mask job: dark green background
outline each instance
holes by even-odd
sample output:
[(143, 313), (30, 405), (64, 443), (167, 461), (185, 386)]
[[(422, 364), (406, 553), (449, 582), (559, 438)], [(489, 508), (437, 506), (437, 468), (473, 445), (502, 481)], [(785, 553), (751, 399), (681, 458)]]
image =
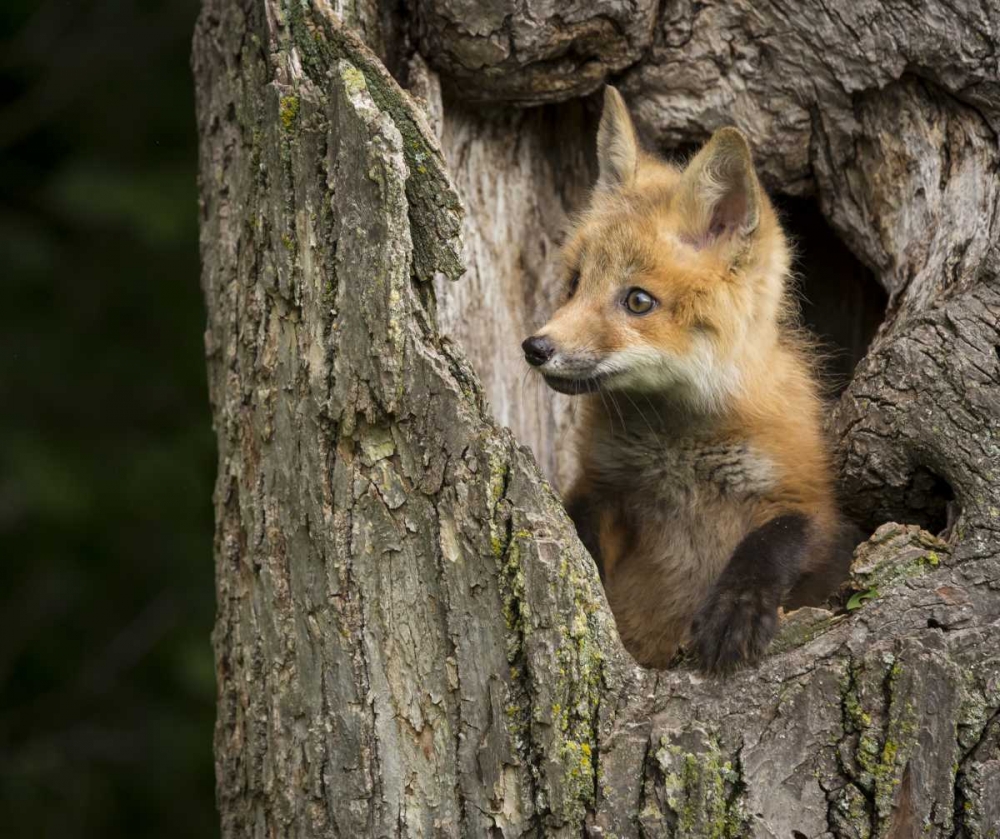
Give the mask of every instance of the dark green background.
[(1, 0), (0, 7), (0, 503), (0, 829), (4, 837), (216, 836), (211, 749), (214, 690), (210, 635), (214, 609), (211, 490), (215, 464), (202, 349), (204, 317), (198, 279), (195, 124), (189, 56), (196, 1), (36, 2)]

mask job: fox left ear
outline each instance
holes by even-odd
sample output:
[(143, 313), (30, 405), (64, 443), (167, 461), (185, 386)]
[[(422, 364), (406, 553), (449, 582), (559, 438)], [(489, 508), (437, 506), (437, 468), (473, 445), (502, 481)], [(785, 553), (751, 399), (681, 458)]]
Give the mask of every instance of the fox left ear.
[(680, 193), (681, 209), (692, 241), (699, 246), (705, 246), (719, 239), (733, 236), (748, 237), (758, 228), (760, 218), (761, 188), (755, 172), (749, 146), (743, 134), (735, 128), (727, 127), (717, 131), (708, 142), (691, 161), (682, 176)]
[(607, 190), (631, 186), (635, 180), (639, 154), (639, 148), (635, 130), (626, 105), (620, 93), (610, 85), (604, 88), (604, 103), (597, 138), (597, 149), (599, 168), (598, 189)]

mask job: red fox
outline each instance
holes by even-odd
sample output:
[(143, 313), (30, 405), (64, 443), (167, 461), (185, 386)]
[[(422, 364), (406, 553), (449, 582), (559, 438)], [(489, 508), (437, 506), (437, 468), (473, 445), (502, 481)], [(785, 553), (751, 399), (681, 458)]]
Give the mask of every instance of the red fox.
[(851, 555), (844, 543), (821, 421), (822, 404), (806, 340), (798, 332), (788, 287), (790, 251), (774, 209), (759, 183), (745, 137), (735, 128), (719, 129), (683, 170), (642, 151), (622, 96), (608, 86), (597, 138), (599, 177), (588, 207), (575, 221), (563, 252), (568, 295), (549, 322), (522, 345), (526, 359), (557, 392), (586, 395), (580, 443), (580, 477), (567, 495), (567, 506), (581, 539), (597, 561), (623, 642), (641, 665), (666, 668), (681, 646), (691, 651), (704, 671), (717, 674), (760, 660), (776, 629), (778, 608), (819, 603), (844, 576)]

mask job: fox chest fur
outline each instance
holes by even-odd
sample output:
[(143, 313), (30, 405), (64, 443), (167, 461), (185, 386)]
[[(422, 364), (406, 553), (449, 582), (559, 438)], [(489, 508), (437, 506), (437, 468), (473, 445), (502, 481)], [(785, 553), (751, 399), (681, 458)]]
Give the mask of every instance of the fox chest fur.
[(625, 644), (641, 662), (660, 667), (666, 666), (685, 637), (695, 612), (741, 540), (752, 530), (777, 483), (776, 466), (767, 454), (743, 437), (678, 431), (668, 432), (626, 426), (624, 430), (604, 430), (591, 436), (583, 463), (590, 499), (589, 520), (596, 524), (596, 531), (587, 542), (601, 563), (607, 594)]

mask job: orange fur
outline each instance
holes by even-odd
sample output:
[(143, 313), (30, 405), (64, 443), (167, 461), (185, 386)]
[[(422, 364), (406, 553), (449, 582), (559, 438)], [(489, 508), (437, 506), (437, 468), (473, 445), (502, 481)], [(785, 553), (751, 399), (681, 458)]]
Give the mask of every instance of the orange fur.
[[(814, 548), (805, 571), (822, 573), (838, 523), (831, 470), (821, 426), (822, 406), (807, 343), (796, 329), (794, 304), (788, 290), (790, 253), (780, 222), (756, 178), (745, 139), (734, 129), (722, 129), (683, 170), (640, 151), (622, 99), (609, 87), (598, 142), (602, 175), (589, 205), (575, 221), (563, 251), (567, 285), (576, 288), (538, 335), (550, 341), (554, 355), (539, 368), (551, 386), (561, 390), (596, 389), (583, 397), (588, 403), (580, 438), (581, 478), (571, 495), (589, 498), (609, 596), (624, 641), (641, 662), (664, 667), (685, 638), (692, 616), (737, 544), (748, 532), (781, 513), (803, 512), (811, 523)], [(657, 300), (653, 311), (638, 317), (628, 311), (622, 297), (637, 287)]]

